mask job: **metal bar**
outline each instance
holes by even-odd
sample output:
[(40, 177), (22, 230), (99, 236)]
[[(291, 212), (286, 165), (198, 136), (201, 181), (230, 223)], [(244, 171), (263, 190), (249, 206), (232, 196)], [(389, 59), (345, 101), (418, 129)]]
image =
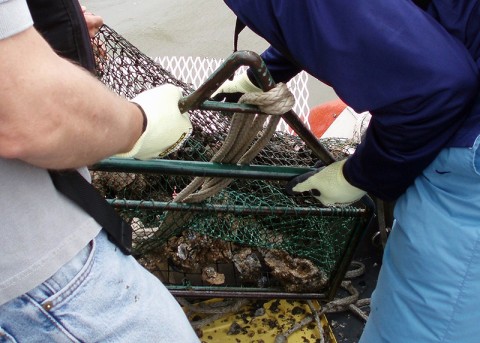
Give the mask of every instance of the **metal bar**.
[(250, 51), (239, 51), (230, 55), (217, 70), (215, 70), (199, 88), (190, 94), (179, 100), (179, 107), (181, 112), (185, 112), (189, 110), (199, 108), (204, 101), (208, 100), (217, 89), (241, 66), (247, 66), (256, 71), (256, 76), (262, 76), (257, 80), (264, 90), (270, 90), (275, 85), (267, 69), (265, 64), (259, 55)]
[(379, 230), (380, 234), (380, 238), (383, 250), (385, 248), (388, 236), (386, 224), (385, 212), (384, 201), (380, 199), (376, 198), (375, 201), (377, 209), (378, 225)]
[(275, 292), (268, 289), (263, 290), (259, 288), (249, 290), (248, 288), (238, 287), (226, 287), (215, 289), (211, 287), (203, 287), (199, 286), (195, 287), (189, 286), (174, 286), (166, 285), (167, 288), (172, 295), (182, 297), (207, 298), (244, 298), (267, 299), (314, 299), (321, 300), (326, 298), (325, 294), (321, 293), (299, 293)]
[(91, 169), (101, 171), (116, 171), (138, 173), (142, 172), (163, 174), (168, 175), (180, 175), (210, 177), (220, 177), (240, 179), (260, 179), (267, 180), (288, 181), (301, 174), (314, 170), (313, 168), (278, 166), (240, 165), (207, 162), (189, 161), (165, 160), (158, 159), (154, 160), (139, 161), (134, 159), (108, 158), (92, 166)]
[(333, 156), (319, 141), (315, 136), (303, 123), (293, 111), (291, 110), (282, 115), (282, 117), (289, 126), (290, 126), (312, 151), (326, 166), (336, 161)]
[(353, 230), (351, 231), (350, 236), (346, 245), (346, 250), (337, 265), (336, 270), (332, 275), (334, 275), (333, 280), (330, 280), (330, 289), (327, 295), (327, 301), (333, 300), (347, 271), (354, 256), (355, 250), (364, 234), (373, 222), (375, 207), (372, 199), (366, 194), (361, 200), (362, 203), (366, 205), (366, 216), (356, 224)]
[(229, 213), (245, 215), (274, 215), (279, 216), (283, 215), (292, 216), (313, 216), (336, 217), (364, 217), (368, 212), (364, 209), (349, 207), (350, 208), (330, 207), (326, 208), (322, 207), (281, 207), (257, 206), (255, 207), (235, 205), (228, 205), (183, 203), (137, 200), (111, 199), (106, 199), (113, 207), (131, 209), (159, 210), (178, 211), (206, 212), (223, 213)]
[[(233, 110), (238, 112), (253, 113), (263, 113), (258, 110), (255, 112), (252, 106), (247, 107), (237, 104), (221, 105), (212, 101), (208, 101), (212, 94), (241, 66), (248, 66), (252, 70), (257, 82), (262, 90), (267, 91), (273, 88), (275, 84), (265, 64), (259, 55), (250, 51), (237, 51), (228, 57), (220, 67), (196, 90), (179, 101), (179, 107), (182, 112), (198, 108), (208, 108), (212, 109), (216, 107), (221, 110)], [(307, 127), (303, 123), (294, 112), (291, 110), (282, 115), (283, 118), (313, 152), (326, 165), (333, 163), (335, 159), (331, 153), (324, 147)]]
[(218, 102), (214, 101), (206, 100), (199, 107), (200, 109), (205, 110), (218, 111), (229, 112), (232, 114), (237, 112), (253, 114), (257, 113), (258, 114), (266, 114), (261, 111), (257, 106), (249, 104), (242, 103), (238, 103)]

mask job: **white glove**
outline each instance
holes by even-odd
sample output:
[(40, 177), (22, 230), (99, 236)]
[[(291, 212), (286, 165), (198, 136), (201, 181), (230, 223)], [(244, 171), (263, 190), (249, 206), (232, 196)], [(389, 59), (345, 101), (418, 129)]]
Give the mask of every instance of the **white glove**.
[(343, 174), (343, 166), (347, 159), (335, 162), (316, 171), (310, 172), (299, 176), (290, 181), (286, 187), (287, 193), (296, 194), (306, 192), (312, 192), (317, 200), (326, 206), (346, 206), (359, 200), (366, 194), (366, 192), (350, 184), (345, 178)]
[(246, 71), (241, 74), (236, 75), (232, 80), (227, 80), (212, 94), (212, 98), (214, 98), (220, 94), (251, 93), (258, 92), (262, 92), (262, 90), (253, 84), (249, 79)]
[(161, 86), (142, 92), (131, 100), (142, 108), (147, 118), (147, 125), (145, 130), (133, 147), (129, 152), (116, 155), (118, 157), (131, 157), (142, 160), (164, 156), (178, 149), (186, 140), (190, 135), (192, 131), (192, 125), (190, 121), (188, 113), (181, 114), (178, 105), (182, 92), (181, 88), (175, 86), (170, 84), (166, 84)]

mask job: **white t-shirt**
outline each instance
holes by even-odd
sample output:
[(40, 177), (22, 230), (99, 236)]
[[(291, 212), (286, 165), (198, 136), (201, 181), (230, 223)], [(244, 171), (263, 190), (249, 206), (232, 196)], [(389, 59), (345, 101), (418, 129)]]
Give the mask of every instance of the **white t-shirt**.
[[(30, 290), (50, 277), (63, 265), (73, 257), (95, 237), (101, 229), (95, 220), (56, 190), (47, 171), (19, 161), (0, 158), (0, 305)], [(0, 0), (0, 40), (7, 38), (31, 27), (33, 22), (25, 0)], [(81, 173), (88, 179), (88, 171), (84, 168)]]
[(22, 31), (32, 26), (33, 25), (33, 21), (27, 5), (26, 1), (22, 0), (0, 0), (0, 39), (6, 38)]

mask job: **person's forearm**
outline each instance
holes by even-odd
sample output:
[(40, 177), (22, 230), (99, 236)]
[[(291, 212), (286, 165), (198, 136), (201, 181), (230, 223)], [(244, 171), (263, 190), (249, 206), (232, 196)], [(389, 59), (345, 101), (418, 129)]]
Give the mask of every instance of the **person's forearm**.
[(2, 105), (0, 109), (0, 156), (6, 158), (15, 158), (43, 168), (55, 169), (72, 168), (90, 164), (117, 153), (128, 151), (140, 136), (142, 131), (143, 117), (140, 110), (133, 104), (111, 92), (100, 82), (81, 68), (57, 56), (33, 28), (0, 42), (0, 71), (2, 78), (0, 85), (0, 101)]

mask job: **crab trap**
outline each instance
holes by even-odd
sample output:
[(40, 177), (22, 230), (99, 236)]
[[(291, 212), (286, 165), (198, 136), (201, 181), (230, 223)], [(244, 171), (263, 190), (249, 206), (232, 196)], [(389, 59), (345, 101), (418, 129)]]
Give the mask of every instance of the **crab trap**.
[[(355, 147), (347, 140), (335, 139), (317, 140), (291, 110), (285, 110), (280, 114), (267, 113), (263, 104), (253, 104), (244, 99), (237, 103), (211, 101), (212, 93), (241, 66), (248, 66), (254, 70), (258, 82), (266, 93), (278, 88), (273, 82), (261, 58), (252, 52), (235, 52), (196, 90), (175, 77), (107, 26), (103, 26), (94, 39), (98, 79), (120, 95), (130, 99), (142, 91), (168, 82), (182, 88), (185, 93), (179, 104), (182, 111), (189, 111), (193, 127), (192, 134), (180, 149), (164, 157), (146, 161), (130, 159), (110, 158), (90, 167), (92, 182), (134, 229), (133, 252), (138, 261), (161, 280), (175, 296), (201, 298), (279, 298), (332, 300), (349, 266), (356, 246), (373, 216), (373, 207), (368, 197), (349, 207), (324, 207), (312, 196), (292, 196), (285, 193), (284, 188), (287, 181), (300, 174), (310, 171), (318, 160), (326, 164), (349, 155)], [(289, 134), (275, 129), (282, 117), (296, 133)], [(283, 95), (277, 96), (273, 103), (283, 102)]]

